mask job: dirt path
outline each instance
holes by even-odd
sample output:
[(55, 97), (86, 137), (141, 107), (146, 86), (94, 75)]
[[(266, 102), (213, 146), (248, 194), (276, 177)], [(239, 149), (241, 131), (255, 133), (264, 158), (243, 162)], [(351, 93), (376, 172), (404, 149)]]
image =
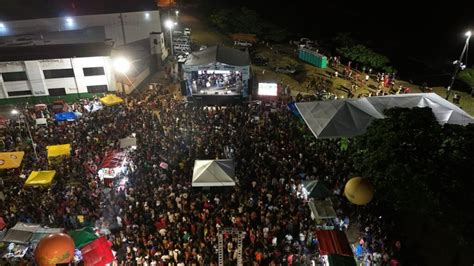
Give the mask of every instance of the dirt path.
[(204, 23), (203, 20), (198, 17), (191, 14), (184, 14), (180, 16), (180, 23), (185, 27), (190, 27), (192, 32), (191, 37), (194, 42), (202, 45), (206, 45), (210, 46), (218, 44), (231, 44), (229, 37), (215, 31), (212, 31), (209, 26)]

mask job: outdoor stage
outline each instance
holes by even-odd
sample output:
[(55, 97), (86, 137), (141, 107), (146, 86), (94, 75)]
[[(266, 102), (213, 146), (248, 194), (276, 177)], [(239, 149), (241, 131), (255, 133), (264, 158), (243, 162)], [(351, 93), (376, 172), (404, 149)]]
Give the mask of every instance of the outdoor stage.
[(198, 88), (194, 93), (193, 91), (193, 96), (205, 96), (210, 95), (231, 96), (240, 96), (242, 90), (241, 86), (240, 86), (234, 85), (236, 86), (229, 86), (217, 87), (217, 86), (206, 88)]
[(194, 95), (190, 97), (188, 97), (188, 101), (197, 105), (205, 105), (209, 106), (216, 105), (230, 105), (237, 104), (241, 102), (242, 102), (242, 98), (240, 94), (227, 95), (221, 94), (217, 94), (209, 95), (203, 94), (201, 95)]
[(248, 52), (244, 52), (223, 46), (215, 46), (190, 54), (183, 66), (183, 90), (188, 98), (188, 100), (197, 104), (214, 105), (223, 105), (235, 103), (240, 101), (248, 96), (248, 82), (250, 78), (249, 70), (250, 66), (250, 60)]

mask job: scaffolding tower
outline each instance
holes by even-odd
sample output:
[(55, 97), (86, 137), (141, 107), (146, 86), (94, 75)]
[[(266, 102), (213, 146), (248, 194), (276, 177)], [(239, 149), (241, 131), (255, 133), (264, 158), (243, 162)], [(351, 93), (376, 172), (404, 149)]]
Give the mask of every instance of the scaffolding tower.
[(242, 254), (243, 242), (244, 232), (236, 228), (226, 227), (228, 228), (222, 228), (218, 230), (218, 265), (220, 266), (224, 266), (224, 243), (223, 236), (225, 233), (229, 233), (234, 236), (237, 236), (237, 266), (243, 266), (242, 258)]

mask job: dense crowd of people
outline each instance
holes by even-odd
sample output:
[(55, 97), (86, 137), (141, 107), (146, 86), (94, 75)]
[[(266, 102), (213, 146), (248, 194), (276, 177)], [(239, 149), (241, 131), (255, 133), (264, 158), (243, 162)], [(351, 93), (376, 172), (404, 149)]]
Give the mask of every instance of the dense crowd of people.
[[(342, 186), (350, 175), (352, 167), (344, 150), (340, 149), (338, 142), (331, 140), (316, 140), (306, 126), (287, 109), (287, 102), (253, 103), (223, 107), (201, 107), (177, 100), (165, 87), (158, 87), (136, 95), (126, 96), (126, 104), (103, 108), (95, 112), (88, 112), (84, 106), (90, 106), (90, 101), (71, 105), (70, 110), (83, 113), (82, 119), (57, 125), (50, 117), (47, 126), (31, 127), (38, 156), (36, 160), (24, 126), (10, 124), (6, 130), (3, 151), (22, 149), (26, 151), (19, 176), (26, 177), (31, 170), (55, 169), (57, 173), (53, 186), (45, 188), (29, 188), (22, 186), (25, 180), (17, 177), (6, 178), (0, 188), (0, 214), (11, 228), (17, 221), (74, 229), (90, 224), (111, 240), (119, 265), (217, 265), (217, 236), (219, 229), (229, 227), (236, 228), (244, 233), (243, 246), (243, 260), (245, 265), (290, 265), (295, 263), (298, 253), (308, 258), (317, 252), (316, 223), (310, 219), (310, 211), (299, 195), (303, 180), (320, 180), (335, 192), (334, 203), (342, 219), (351, 212), (342, 198)], [(191, 188), (192, 169), (196, 159), (217, 159), (230, 158), (235, 159), (237, 186), (228, 188), (214, 188), (210, 190)], [(126, 178), (124, 190), (113, 186), (106, 188), (96, 174), (105, 152), (120, 149), (118, 139), (133, 135), (137, 137), (138, 149), (129, 152), (129, 172), (116, 178), (117, 182)], [(71, 155), (50, 164), (47, 158), (46, 145), (72, 143)], [(237, 257), (237, 241), (234, 235), (224, 234), (224, 254), (227, 262), (235, 264)], [(389, 251), (378, 245), (384, 242), (383, 236), (364, 238), (363, 248), (373, 247), (380, 252)], [(25, 109), (30, 126), (37, 116), (53, 117), (48, 110), (37, 113)]]

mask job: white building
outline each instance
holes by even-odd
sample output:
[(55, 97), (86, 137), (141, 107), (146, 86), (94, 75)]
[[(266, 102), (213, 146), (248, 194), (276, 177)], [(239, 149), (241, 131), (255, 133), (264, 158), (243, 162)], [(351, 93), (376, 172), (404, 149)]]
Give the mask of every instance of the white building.
[[(16, 60), (0, 62), (0, 99), (33, 96), (63, 96), (69, 94), (98, 93), (102, 93), (115, 90), (115, 75), (112, 67), (110, 54), (113, 49), (103, 44), (103, 49), (90, 50), (90, 44), (83, 44), (81, 45), (51, 45), (47, 50), (48, 54), (41, 54), (41, 50), (45, 50), (44, 46), (36, 47), (32, 46), (26, 47), (14, 47), (17, 55), (9, 53), (12, 59), (18, 56)], [(0, 48), (0, 53), (6, 52), (6, 49)], [(85, 51), (81, 53), (75, 53), (79, 50)], [(97, 47), (100, 44), (92, 44)]]
[(136, 86), (155, 70), (167, 56), (163, 35), (161, 31), (161, 23), (159, 11), (149, 11), (69, 17), (0, 22), (0, 99), (6, 99), (36, 96), (60, 96), (72, 94), (101, 93), (109, 91), (122, 90), (123, 77), (114, 71), (112, 64), (113, 58), (119, 55), (127, 57), (132, 64), (132, 68), (126, 80), (133, 80), (133, 85), (125, 86), (124, 91), (129, 92), (131, 87)]

